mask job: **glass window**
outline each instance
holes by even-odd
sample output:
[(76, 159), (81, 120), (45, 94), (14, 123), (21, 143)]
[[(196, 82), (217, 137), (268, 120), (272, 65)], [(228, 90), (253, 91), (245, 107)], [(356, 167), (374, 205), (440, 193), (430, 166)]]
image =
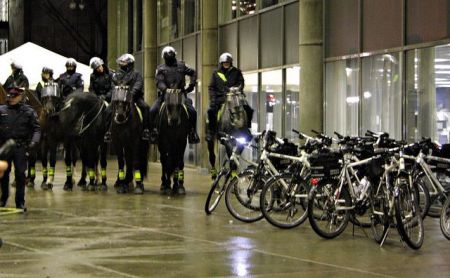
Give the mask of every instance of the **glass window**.
[[(245, 71), (249, 71), (257, 69), (257, 61), (258, 57), (257, 53), (258, 49), (257, 24), (257, 17), (255, 16), (239, 21), (239, 44), (240, 42), (239, 51), (239, 67)], [(250, 52), (253, 55), (249, 55)]]
[(369, 57), (362, 60), (362, 118), (362, 131), (370, 130), (376, 132), (388, 132), (391, 138), (402, 139), (402, 132), (401, 117), (402, 113), (401, 90), (401, 86), (399, 54), (395, 53), (393, 54), (386, 54)]
[(0, 54), (2, 54), (8, 52), (8, 39), (0, 39)]
[(286, 69), (286, 95), (285, 99), (286, 103), (285, 105), (286, 109), (285, 114), (285, 137), (292, 139), (298, 138), (298, 135), (292, 132), (292, 128), (293, 129), (299, 130), (300, 120), (299, 90), (300, 80), (300, 67), (296, 66), (294, 67)]
[[(281, 30), (282, 28), (282, 8), (278, 8), (261, 14), (261, 36), (260, 41), (261, 55), (261, 68), (266, 68), (278, 66), (282, 65), (282, 51), (280, 51), (282, 48), (282, 41), (283, 39)], [(297, 49), (298, 52), (298, 46)]]
[(358, 92), (359, 90), (359, 76), (360, 72), (357, 58), (352, 60), (345, 60), (329, 63), (326, 64), (326, 93), (325, 100), (326, 134), (333, 134), (335, 131), (343, 135), (356, 136), (359, 134), (358, 128), (359, 124), (358, 115), (360, 100)]
[(169, 1), (163, 0), (159, 0), (158, 3), (157, 9), (158, 17), (158, 41), (160, 43), (165, 43), (169, 41), (170, 37), (170, 30), (171, 28), (169, 14)]
[(406, 27), (407, 38), (406, 39), (408, 44), (418, 43), (443, 39), (448, 36), (447, 31), (450, 22), (448, 14), (449, 6), (449, 0), (443, 0), (425, 1), (421, 0), (407, 0), (406, 3), (407, 14)]
[(402, 19), (402, 9), (403, 1), (381, 0), (362, 0), (363, 10), (363, 51), (370, 51), (402, 46), (402, 30), (403, 26)]
[(450, 45), (407, 51), (406, 60), (406, 114), (405, 118), (406, 122), (406, 137), (408, 141), (418, 141), (422, 136), (429, 137), (442, 144), (450, 142)]
[(142, 0), (137, 0), (137, 10), (136, 8), (137, 14), (137, 19), (136, 38), (136, 49), (137, 51), (142, 50), (143, 29), (143, 5)]
[(259, 129), (258, 122), (259, 124), (258, 113), (259, 108), (258, 101), (258, 74), (256, 73), (251, 73), (247, 74), (243, 74), (243, 75), (245, 82), (244, 92), (249, 105), (251, 106), (254, 111), (251, 129), (252, 133), (255, 133), (259, 131)]
[(189, 34), (195, 32), (199, 21), (197, 14), (198, 0), (184, 0), (184, 21), (185, 23), (184, 28), (184, 32), (185, 34)]
[(265, 130), (273, 130), (277, 132), (277, 135), (281, 137), (283, 135), (282, 130), (283, 125), (282, 122), (283, 115), (282, 106), (282, 72), (283, 71), (279, 70), (272, 71), (262, 72), (261, 79), (262, 86), (261, 87), (261, 95), (264, 99), (262, 100), (262, 104), (264, 104), (264, 108), (261, 114)]
[(3, 22), (8, 22), (8, 0), (0, 0), (0, 21)]
[(270, 7), (270, 6), (278, 4), (278, 3), (282, 1), (276, 0), (261, 0), (261, 8), (263, 8)]
[(237, 17), (238, 5), (238, 0), (219, 0), (219, 23), (224, 23), (231, 20), (236, 18)]
[(256, 0), (240, 0), (239, 3), (239, 8), (240, 14), (241, 16), (254, 14), (256, 10)]
[(359, 24), (358, 19), (359, 7), (358, 0), (341, 0), (337, 1), (325, 1), (325, 28), (324, 32), (326, 37), (325, 42), (325, 47), (326, 57), (341, 56), (360, 52), (359, 51)]
[(235, 62), (236, 64), (238, 60), (237, 53), (237, 22), (233, 22), (235, 23), (228, 24), (220, 27), (219, 30), (219, 53), (221, 53), (228, 52), (232, 54)]
[(284, 26), (285, 38), (285, 54), (286, 64), (297, 64), (299, 60), (299, 10), (298, 2), (296, 2), (285, 6), (285, 22)]

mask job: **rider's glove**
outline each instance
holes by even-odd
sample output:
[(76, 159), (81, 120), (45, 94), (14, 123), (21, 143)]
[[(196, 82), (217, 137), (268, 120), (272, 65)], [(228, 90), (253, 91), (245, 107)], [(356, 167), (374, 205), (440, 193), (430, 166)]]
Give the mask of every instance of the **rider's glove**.
[(193, 91), (195, 87), (195, 84), (189, 84), (189, 85), (185, 90), (186, 93), (189, 93)]

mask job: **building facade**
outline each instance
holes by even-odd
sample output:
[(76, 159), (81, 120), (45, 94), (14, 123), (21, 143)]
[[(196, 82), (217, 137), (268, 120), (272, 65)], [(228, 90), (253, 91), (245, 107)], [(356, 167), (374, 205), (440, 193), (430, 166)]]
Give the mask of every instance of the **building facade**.
[[(161, 62), (160, 52), (164, 46), (171, 45), (178, 51), (178, 57), (198, 70), (198, 85), (191, 97), (199, 114), (199, 132), (204, 137), (204, 115), (208, 106), (207, 86), (213, 70), (217, 67), (219, 54), (230, 51), (234, 58), (234, 64), (243, 70), (246, 84), (245, 92), (250, 103), (255, 110), (252, 131), (272, 129), (282, 136), (293, 137), (292, 128), (307, 132), (311, 129), (323, 130), (330, 135), (335, 131), (349, 135), (363, 135), (366, 130), (386, 131), (395, 138), (412, 141), (427, 136), (442, 143), (449, 142), (450, 124), (450, 38), (449, 11), (450, 1), (444, 0), (423, 1), (419, 0), (289, 0), (280, 1), (250, 0), (220, 0), (216, 1), (202, 0), (118, 0), (108, 1), (109, 61), (121, 53), (130, 52), (135, 54), (146, 81), (146, 100), (153, 103), (156, 93), (153, 79), (157, 64)], [(206, 152), (197, 151), (206, 148), (203, 142), (196, 146), (191, 146), (187, 156), (189, 163), (207, 166)]]

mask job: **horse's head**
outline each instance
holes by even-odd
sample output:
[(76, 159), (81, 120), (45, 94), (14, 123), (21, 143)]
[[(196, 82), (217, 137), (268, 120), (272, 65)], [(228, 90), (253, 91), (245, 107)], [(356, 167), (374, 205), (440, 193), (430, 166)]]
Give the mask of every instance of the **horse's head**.
[(43, 110), (46, 115), (53, 115), (59, 111), (62, 102), (61, 93), (57, 83), (46, 83), (41, 92), (41, 98), (42, 106)]
[(184, 104), (185, 98), (184, 94), (182, 93), (181, 89), (167, 89), (165, 95), (164, 104), (165, 102), (166, 109), (166, 113), (168, 121), (169, 126), (180, 124), (181, 119), (180, 115), (182, 106)]
[(122, 124), (127, 121), (131, 112), (132, 106), (132, 96), (129, 90), (129, 86), (115, 86), (113, 92), (112, 97), (113, 113), (113, 117), (114, 121), (118, 124)]
[(226, 108), (229, 112), (230, 113), (230, 117), (231, 125), (236, 128), (242, 128), (246, 126), (246, 114), (243, 106), (244, 106), (245, 101), (244, 96), (237, 87), (232, 87), (228, 93), (226, 95)]

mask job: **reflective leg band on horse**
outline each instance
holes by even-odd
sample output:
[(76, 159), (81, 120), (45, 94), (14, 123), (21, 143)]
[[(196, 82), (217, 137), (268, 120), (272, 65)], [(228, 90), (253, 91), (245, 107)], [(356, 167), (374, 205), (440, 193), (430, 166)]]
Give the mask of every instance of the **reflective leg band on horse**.
[(178, 180), (180, 181), (184, 181), (184, 171), (183, 170), (179, 170), (178, 173)]
[(54, 177), (55, 172), (55, 168), (54, 167), (50, 167), (48, 171), (48, 175), (52, 177)]
[(95, 178), (95, 170), (93, 168), (89, 168), (88, 171), (88, 175), (90, 180), (94, 180)]
[(72, 167), (70, 166), (66, 166), (66, 176), (72, 176)]
[(106, 178), (106, 168), (102, 168), (101, 170), (101, 174), (102, 178)]
[(36, 172), (35, 167), (31, 167), (30, 172), (30, 177), (33, 178), (35, 177)]
[(119, 180), (121, 180), (121, 181), (125, 179), (125, 173), (123, 169), (119, 169), (119, 173), (118, 174)]
[(135, 181), (139, 182), (143, 180), (142, 179), (141, 175), (140, 170), (135, 170), (134, 175), (134, 177)]

